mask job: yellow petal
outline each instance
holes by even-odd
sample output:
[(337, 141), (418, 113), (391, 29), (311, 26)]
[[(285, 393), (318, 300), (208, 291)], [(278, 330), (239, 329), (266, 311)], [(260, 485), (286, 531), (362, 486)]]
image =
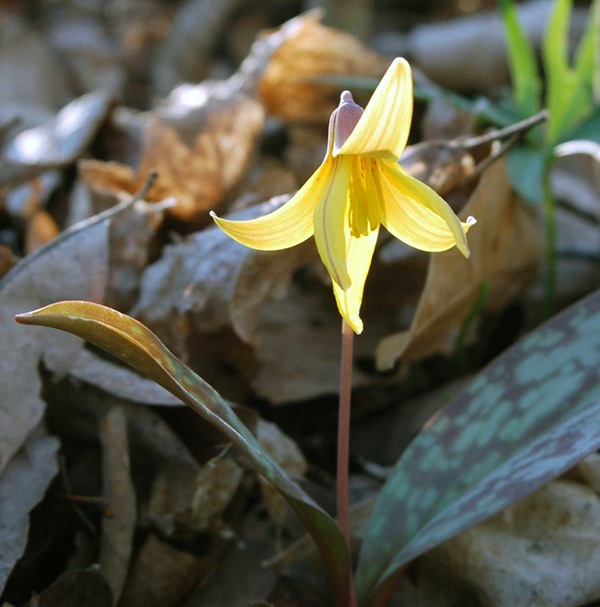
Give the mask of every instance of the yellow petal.
[(370, 229), (366, 235), (361, 235), (357, 238), (351, 235), (348, 242), (347, 253), (348, 270), (351, 278), (351, 286), (345, 290), (341, 289), (336, 283), (333, 284), (334, 292), (339, 312), (356, 334), (360, 334), (363, 329), (363, 324), (359, 314), (362, 300), (365, 282), (367, 277), (376, 243), (379, 230), (378, 224), (374, 229)]
[(277, 210), (264, 216), (248, 221), (234, 221), (220, 218), (211, 213), (214, 220), (221, 229), (234, 240), (248, 247), (260, 250), (276, 250), (288, 248), (301, 243), (313, 235), (313, 217), (316, 206), (323, 194), (328, 188), (335, 160), (329, 158), (317, 170), (305, 184), (290, 200)]
[(334, 166), (334, 162), (331, 156), (333, 146), (335, 115), (335, 111), (330, 118), (327, 149), (324, 160), (321, 165), (304, 185), (290, 200), (277, 210), (264, 216), (249, 221), (235, 221), (219, 218), (213, 211), (210, 214), (219, 227), (231, 238), (248, 247), (260, 250), (278, 250), (292, 247), (303, 242), (313, 235), (314, 211), (323, 194), (327, 190)]
[(394, 163), (379, 162), (379, 170), (376, 174), (376, 184), (379, 192), (381, 205), (381, 222), (392, 235), (413, 247), (424, 251), (437, 252), (446, 250), (456, 245), (466, 258), (470, 255), (466, 238), (466, 232), (476, 221), (470, 217), (465, 224), (461, 222), (451, 208), (441, 197), (425, 184), (407, 174), (400, 166)]
[(388, 69), (372, 96), (357, 124), (340, 149), (334, 149), (333, 153), (334, 157), (343, 154), (355, 154), (371, 156), (395, 161), (399, 159), (406, 145), (411, 125), (413, 105), (413, 86), (411, 69), (407, 61), (402, 58), (396, 58)]
[(348, 192), (352, 165), (352, 158), (339, 158), (332, 161), (334, 165), (333, 172), (328, 180), (327, 187), (323, 192), (314, 212), (314, 233), (318, 252), (334, 283), (336, 283), (343, 289), (349, 288), (351, 283), (347, 268), (346, 251), (349, 234), (348, 220), (349, 208)]

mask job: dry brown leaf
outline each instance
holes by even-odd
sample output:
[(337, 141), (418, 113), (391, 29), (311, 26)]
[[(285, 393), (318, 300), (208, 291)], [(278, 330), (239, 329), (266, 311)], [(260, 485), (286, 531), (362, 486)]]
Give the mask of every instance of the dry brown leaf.
[(191, 590), (202, 571), (202, 558), (188, 552), (180, 550), (161, 540), (152, 533), (140, 550), (124, 591), (121, 604), (130, 607), (171, 607), (176, 604)]
[(457, 331), (469, 314), (480, 296), (482, 282), (489, 284), (489, 295), (486, 301), (486, 310), (499, 310), (533, 281), (543, 254), (542, 227), (534, 209), (518, 200), (510, 188), (504, 160), (499, 160), (484, 173), (478, 186), (462, 212), (463, 217), (471, 215), (478, 219), (478, 224), (468, 232), (471, 257), (467, 260), (455, 249), (431, 256), (426, 284), (410, 329), (387, 337), (377, 347), (377, 367), (388, 370), (400, 356), (407, 360), (418, 360), (438, 352), (452, 351)]
[(263, 99), (269, 112), (289, 120), (315, 122), (326, 122), (337, 105), (337, 100), (332, 99), (331, 87), (310, 81), (322, 76), (337, 75), (352, 76), (381, 77), (389, 65), (390, 60), (370, 50), (356, 38), (339, 30), (324, 26), (319, 21), (319, 14), (306, 15), (303, 25), (285, 40), (272, 56), (259, 84), (259, 92)]
[[(256, 428), (256, 437), (266, 452), (294, 479), (302, 480), (308, 469), (308, 463), (296, 443), (275, 424), (259, 419)], [(264, 502), (272, 521), (279, 529), (283, 525), (287, 508), (287, 503), (281, 494), (263, 477), (259, 475), (259, 481)]]
[(218, 456), (200, 468), (171, 463), (165, 464), (160, 470), (154, 484), (148, 510), (148, 517), (165, 537), (192, 541), (199, 533), (208, 531), (218, 534), (223, 528), (222, 516), (240, 485), (244, 472), (232, 459)]
[(130, 474), (129, 443), (127, 433), (127, 419), (123, 408), (113, 408), (102, 420), (100, 426), (100, 435), (103, 452), (103, 495), (112, 514), (103, 518), (103, 533), (100, 554), (100, 568), (110, 586), (113, 597), (113, 605), (117, 604), (125, 583), (129, 562), (131, 557), (137, 514), (135, 493)]
[(31, 218), (28, 223), (25, 232), (25, 253), (29, 254), (54, 239), (60, 233), (60, 229), (52, 216), (48, 212), (43, 209), (39, 209)]
[(158, 170), (159, 176), (147, 199), (154, 202), (173, 197), (178, 203), (169, 209), (169, 213), (180, 220), (195, 223), (206, 222), (208, 211), (216, 208), (236, 185), (248, 169), (256, 139), (264, 124), (264, 111), (261, 104), (249, 96), (238, 92), (236, 97), (224, 100), (221, 105), (215, 103), (209, 112), (204, 125), (192, 138), (193, 144), (189, 145), (183, 140), (181, 134), (183, 127), (177, 128), (156, 117), (145, 126), (142, 138), (141, 161), (136, 175), (126, 166), (116, 163), (102, 163), (98, 161), (87, 161), (80, 163), (80, 175), (93, 191), (97, 191), (101, 196), (114, 191), (134, 193), (144, 184), (151, 170)]
[(8, 246), (0, 244), (0, 279), (14, 266), (16, 262), (16, 258), (12, 251)]

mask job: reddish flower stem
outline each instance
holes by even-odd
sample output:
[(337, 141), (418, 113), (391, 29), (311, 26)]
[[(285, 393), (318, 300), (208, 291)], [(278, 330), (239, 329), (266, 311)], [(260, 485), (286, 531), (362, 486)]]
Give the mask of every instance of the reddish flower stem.
[[(349, 515), (349, 453), (351, 397), (353, 359), (353, 345), (354, 333), (348, 324), (343, 320), (342, 325), (341, 360), (338, 429), (337, 462), (337, 516), (339, 525), (351, 555)], [(356, 599), (352, 573), (352, 569), (350, 566), (349, 577), (349, 592), (350, 600), (349, 607), (356, 607)]]

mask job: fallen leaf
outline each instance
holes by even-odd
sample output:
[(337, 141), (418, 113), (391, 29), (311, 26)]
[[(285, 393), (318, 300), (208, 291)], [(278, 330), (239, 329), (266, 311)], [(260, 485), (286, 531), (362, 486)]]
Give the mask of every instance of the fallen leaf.
[(39, 595), (35, 595), (25, 607), (111, 607), (113, 603), (110, 588), (103, 576), (97, 568), (90, 568), (85, 570), (78, 570), (66, 571), (52, 584)]
[(3, 148), (1, 156), (0, 184), (13, 186), (28, 180), (47, 170), (66, 166), (75, 162), (87, 148), (107, 114), (113, 101), (111, 94), (105, 91), (97, 91), (85, 95), (69, 103), (53, 118), (44, 124), (21, 132)]
[(489, 290), (485, 310), (499, 310), (525, 289), (535, 277), (543, 254), (542, 227), (535, 210), (523, 203), (514, 196), (509, 184), (504, 161), (500, 160), (488, 169), (462, 212), (463, 218), (471, 214), (479, 220), (469, 233), (470, 259), (466, 259), (455, 249), (431, 256), (426, 284), (410, 329), (387, 337), (377, 347), (377, 365), (379, 369), (389, 369), (400, 356), (405, 360), (418, 360), (439, 352), (451, 352), (454, 346), (457, 332), (473, 308), (480, 295), (482, 283), (487, 283)]
[(183, 603), (183, 607), (247, 607), (255, 601), (260, 603), (266, 600), (275, 582), (276, 576), (273, 571), (263, 567), (262, 562), (272, 551), (273, 541), (269, 534), (269, 521), (260, 516), (260, 509), (254, 508), (244, 519), (238, 532), (240, 541), (231, 543), (228, 551), (208, 584), (201, 584), (199, 588), (195, 589)]
[[(89, 358), (79, 359), (83, 344), (77, 340), (58, 338), (50, 334), (25, 334), (14, 325), (13, 316), (24, 309), (51, 303), (65, 296), (75, 299), (102, 300), (107, 283), (111, 284), (110, 261), (115, 255), (110, 240), (120, 221), (125, 221), (125, 225), (132, 225), (132, 214), (140, 213), (139, 206), (130, 209), (127, 202), (119, 207), (65, 232), (48, 245), (29, 256), (10, 271), (0, 282), (0, 347), (6, 354), (0, 361), (0, 375), (5, 392), (3, 406), (0, 410), (0, 471), (4, 467), (32, 429), (38, 424), (43, 414), (45, 404), (40, 395), (41, 385), (38, 370), (39, 359), (44, 358), (46, 365), (59, 376), (67, 374), (72, 364), (84, 375), (83, 362), (88, 361), (88, 374), (98, 380), (99, 363), (90, 369)], [(137, 387), (143, 387), (147, 380), (137, 380), (131, 372), (112, 365), (116, 379), (121, 378), (121, 387), (129, 381), (129, 393)], [(173, 399), (167, 395), (163, 404), (173, 403)], [(110, 374), (101, 385), (110, 385)], [(156, 394), (156, 390), (145, 387), (147, 393)], [(110, 366), (104, 364), (103, 368), (106, 372)]]
[(225, 457), (216, 457), (200, 468), (170, 464), (166, 464), (161, 468), (155, 481), (148, 509), (149, 520), (158, 528), (165, 537), (174, 539), (192, 541), (199, 533), (208, 532), (219, 534), (223, 528), (222, 518), (241, 483), (244, 472), (232, 459)]
[[(296, 443), (275, 424), (259, 419), (255, 431), (257, 439), (262, 446), (281, 467), (295, 480), (302, 480), (308, 469), (308, 463)], [(287, 508), (285, 500), (275, 489), (272, 485), (259, 476), (259, 481), (264, 502), (272, 521), (280, 530), (283, 525)]]
[(44, 209), (40, 209), (32, 216), (27, 225), (25, 233), (25, 253), (29, 254), (56, 238), (60, 232), (60, 229), (52, 216)]
[(103, 495), (112, 515), (104, 517), (102, 527), (102, 537), (99, 562), (101, 571), (105, 577), (112, 592), (113, 605), (117, 605), (125, 583), (129, 563), (132, 552), (133, 540), (137, 517), (136, 496), (131, 477), (131, 467), (129, 455), (129, 443), (127, 435), (127, 421), (124, 409), (114, 407), (102, 420), (100, 426), (100, 435), (103, 453)]
[(179, 6), (167, 38), (156, 51), (152, 68), (154, 86), (159, 94), (167, 94), (177, 85), (183, 82), (196, 82), (204, 79), (209, 64), (211, 52), (220, 40), (224, 30), (228, 27), (231, 17), (241, 8), (242, 0), (229, 0), (213, 3), (202, 0), (192, 0)]
[(277, 115), (291, 121), (326, 122), (338, 103), (332, 94), (332, 88), (314, 81), (320, 76), (342, 75), (348, 76), (381, 77), (389, 65), (388, 59), (368, 49), (356, 38), (349, 34), (320, 24), (320, 13), (313, 13), (310, 17), (307, 15), (304, 23), (294, 34), (289, 36), (273, 54), (259, 84), (259, 92), (270, 114)]
[(159, 201), (173, 196), (178, 202), (168, 211), (180, 220), (196, 223), (207, 218), (208, 211), (217, 208), (227, 194), (238, 182), (247, 170), (258, 133), (263, 129), (264, 112), (260, 103), (246, 95), (241, 95), (213, 108), (190, 146), (183, 141), (176, 128), (155, 117), (143, 130), (141, 160), (135, 179), (128, 168), (115, 163), (105, 166), (97, 161), (82, 164), (81, 176), (92, 189), (102, 190), (119, 188), (130, 194), (138, 190), (146, 180), (151, 170), (158, 170), (159, 178), (147, 198), (152, 201)]
[[(147, 268), (143, 275), (140, 298), (131, 313), (158, 332), (162, 339), (180, 353), (183, 349), (182, 328), (176, 320), (191, 314), (195, 326), (199, 331), (208, 333), (231, 326), (242, 341), (251, 342), (260, 306), (268, 297), (282, 297), (293, 271), (315, 256), (314, 247), (302, 246), (274, 253), (255, 251), (242, 246), (232, 240), (216, 227), (211, 227), (191, 236), (184, 242), (166, 247), (160, 260)], [(277, 208), (290, 198), (285, 195), (233, 215), (233, 219), (247, 219), (261, 215)]]
[(105, 304), (125, 312), (131, 308), (138, 296), (141, 276), (149, 260), (152, 241), (161, 225), (165, 214), (165, 205), (151, 205), (139, 200), (121, 214), (118, 221), (111, 222), (109, 230), (109, 262), (107, 282), (104, 295)]
[(0, 280), (16, 263), (16, 258), (11, 249), (7, 245), (0, 244)]
[(43, 353), (54, 353), (63, 366), (70, 360), (75, 359), (83, 344), (71, 339), (58, 338), (50, 333), (20, 331), (13, 321), (14, 315), (25, 309), (51, 303), (63, 296), (86, 299), (93, 299), (102, 292), (108, 266), (108, 224), (110, 219), (123, 210), (118, 209), (87, 224), (66, 232), (45, 247), (32, 254), (12, 269), (0, 282), (0, 350), (5, 353), (0, 362), (0, 372), (4, 392), (3, 405), (0, 411), (0, 471), (4, 468), (32, 430), (39, 424), (46, 406), (40, 395), (41, 385), (38, 373), (38, 364)]
[(31, 432), (21, 448), (12, 458), (0, 475), (0, 521), (2, 521), (2, 532), (0, 536), (0, 595), (4, 587), (12, 569), (25, 550), (28, 538), (29, 526), (29, 513), (41, 500), (50, 482), (58, 471), (57, 454), (59, 443), (55, 438), (48, 436), (43, 427), (39, 426)]
[(27, 112), (32, 105), (45, 108), (57, 109), (70, 101), (72, 95), (68, 82), (68, 76), (59, 59), (49, 46), (39, 29), (30, 27), (25, 17), (26, 11), (20, 10), (19, 3), (13, 5), (3, 4), (2, 19), (0, 26), (0, 105), (14, 104)]
[(121, 604), (131, 607), (171, 607), (179, 602), (193, 587), (202, 570), (203, 559), (193, 554), (176, 548), (161, 540), (152, 533), (141, 548), (129, 577), (122, 597)]

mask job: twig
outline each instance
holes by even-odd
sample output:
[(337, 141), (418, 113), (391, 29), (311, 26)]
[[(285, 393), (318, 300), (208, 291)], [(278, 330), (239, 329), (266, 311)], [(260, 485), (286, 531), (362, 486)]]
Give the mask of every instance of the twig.
[(495, 129), (476, 137), (458, 138), (451, 140), (430, 140), (412, 147), (411, 150), (426, 147), (441, 147), (459, 150), (466, 150), (473, 149), (500, 139), (517, 136), (519, 139), (532, 128), (547, 120), (549, 115), (547, 109), (542, 111), (528, 118), (501, 129)]
[(133, 195), (133, 198), (129, 202), (130, 204), (144, 199), (154, 185), (159, 174), (157, 170), (153, 169), (149, 173), (146, 181), (139, 191)]
[[(76, 501), (71, 501), (72, 505), (75, 512), (84, 524), (91, 532), (94, 536), (98, 534), (98, 531), (94, 525)], [(59, 460), (60, 474), (67, 494), (72, 495), (74, 494), (72, 486), (67, 472), (64, 458), (60, 456)]]

